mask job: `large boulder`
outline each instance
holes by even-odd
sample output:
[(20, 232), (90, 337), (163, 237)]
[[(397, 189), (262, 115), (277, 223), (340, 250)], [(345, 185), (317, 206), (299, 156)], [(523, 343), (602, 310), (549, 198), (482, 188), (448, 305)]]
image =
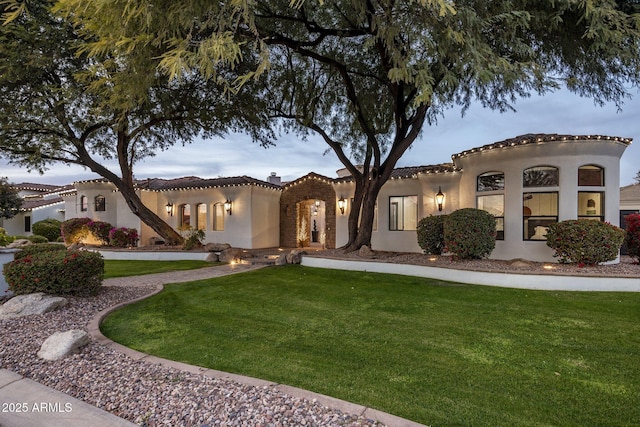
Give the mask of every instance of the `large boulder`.
[(307, 254), (308, 253), (303, 250), (299, 250), (295, 249), (288, 254), (287, 253), (286, 259), (288, 264), (300, 264), (302, 259), (302, 256)]
[(56, 297), (39, 292), (30, 294), (16, 296), (12, 298), (0, 307), (0, 319), (13, 318), (37, 314), (43, 314), (57, 309), (64, 306), (68, 303), (68, 299), (61, 297)]
[(204, 245), (204, 250), (208, 252), (221, 252), (227, 249), (231, 249), (231, 245), (227, 243), (208, 243)]
[(55, 333), (45, 340), (37, 354), (41, 358), (47, 360), (59, 360), (71, 354), (78, 352), (81, 347), (89, 343), (90, 341), (89, 335), (84, 330), (70, 330), (68, 331)]
[(359, 249), (358, 253), (359, 257), (367, 259), (370, 259), (375, 258), (375, 253), (369, 246), (365, 245), (364, 245)]
[(280, 254), (276, 260), (275, 261), (275, 265), (277, 266), (286, 265), (287, 263), (287, 254)]
[(26, 239), (17, 239), (5, 247), (9, 248), (21, 248), (27, 246), (29, 246), (33, 244), (32, 242)]
[(252, 258), (253, 256), (251, 253), (245, 250), (237, 248), (229, 248), (222, 251), (219, 256), (219, 261), (228, 263), (241, 260), (243, 259)]

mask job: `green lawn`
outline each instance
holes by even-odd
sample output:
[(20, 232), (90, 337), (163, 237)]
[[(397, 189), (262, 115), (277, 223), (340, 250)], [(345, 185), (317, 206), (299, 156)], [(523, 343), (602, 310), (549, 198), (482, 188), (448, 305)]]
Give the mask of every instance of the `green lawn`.
[(101, 328), (112, 339), (143, 352), (206, 367), (243, 374), (304, 388), (375, 408), (432, 426), (623, 426), (640, 425), (640, 294), (628, 293), (548, 292), (471, 286), (421, 278), (287, 266), (275, 267), (214, 279), (167, 286), (162, 293), (111, 314)]
[(203, 261), (190, 260), (172, 261), (150, 261), (128, 260), (105, 260), (105, 278), (109, 278), (133, 276), (174, 271), (197, 269), (216, 265), (220, 264)]

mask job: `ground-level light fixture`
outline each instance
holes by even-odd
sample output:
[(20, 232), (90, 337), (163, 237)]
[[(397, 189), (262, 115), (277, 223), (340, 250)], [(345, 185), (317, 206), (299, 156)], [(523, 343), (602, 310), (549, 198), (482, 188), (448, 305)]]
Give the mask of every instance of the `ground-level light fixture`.
[(173, 208), (173, 204), (170, 202), (168, 202), (165, 206), (167, 214), (167, 215), (172, 216)]
[(444, 195), (441, 190), (441, 188), (439, 185), (439, 189), (435, 196), (437, 205), (439, 211), (442, 211), (443, 207)]
[(338, 207), (340, 210), (342, 215), (344, 215), (344, 213), (346, 205), (346, 201), (343, 196), (338, 201)]
[(232, 203), (230, 199), (227, 199), (224, 204), (224, 208), (228, 214), (228, 215), (232, 215)]

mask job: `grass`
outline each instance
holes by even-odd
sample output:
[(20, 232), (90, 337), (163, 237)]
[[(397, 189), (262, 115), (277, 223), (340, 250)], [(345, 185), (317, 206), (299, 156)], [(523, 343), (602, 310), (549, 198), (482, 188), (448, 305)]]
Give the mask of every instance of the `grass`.
[(141, 275), (174, 271), (178, 271), (196, 269), (216, 265), (218, 264), (204, 261), (191, 260), (169, 261), (153, 261), (131, 260), (105, 260), (105, 278), (111, 278)]
[(617, 426), (640, 425), (640, 294), (628, 293), (548, 292), (473, 286), (421, 278), (287, 266), (271, 268), (214, 279), (167, 286), (162, 293), (111, 314), (102, 325), (103, 332), (112, 339), (143, 352), (196, 365), (253, 376), (310, 390), (362, 404), (432, 426), (470, 425), (477, 426)]

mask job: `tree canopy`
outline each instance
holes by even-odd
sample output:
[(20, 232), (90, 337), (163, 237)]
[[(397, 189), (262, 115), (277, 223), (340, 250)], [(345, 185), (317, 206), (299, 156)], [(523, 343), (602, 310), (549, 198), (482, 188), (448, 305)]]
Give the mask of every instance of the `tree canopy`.
[[(357, 186), (349, 220), (349, 249), (370, 243), (375, 201), (397, 162), (427, 125), (433, 124), (447, 108), (459, 104), (465, 111), (473, 102), (500, 111), (512, 110), (517, 99), (535, 93), (542, 94), (564, 86), (581, 96), (592, 98), (596, 104), (612, 102), (619, 106), (640, 81), (640, 17), (628, 2), (609, 0), (510, 0), (497, 2), (492, 0), (423, 0), (402, 2), (393, 0), (327, 0), (323, 1), (285, 0), (228, 1), (212, 4), (189, 0), (177, 3), (156, 0), (99, 2), (60, 0), (60, 7), (96, 39), (83, 51), (101, 55), (115, 48), (134, 62), (146, 60), (150, 47), (160, 52), (158, 68), (170, 76), (187, 75), (193, 71), (227, 82), (227, 87), (257, 79), (256, 89), (270, 94), (264, 98), (269, 116), (286, 129), (319, 134), (351, 173)], [(217, 66), (239, 67), (249, 58), (254, 66), (226, 77), (217, 72)]]
[[(158, 70), (160, 54), (151, 46), (145, 48), (144, 54), (125, 56), (118, 53), (118, 48), (90, 56), (87, 48), (94, 40), (83, 30), (51, 12), (53, 1), (29, 2), (28, 9), (0, 28), (0, 154), (13, 162), (41, 172), (54, 162), (83, 165), (115, 184), (134, 213), (169, 242), (176, 243), (182, 240), (180, 235), (142, 203), (135, 190), (134, 165), (142, 159), (177, 143), (188, 143), (197, 136), (207, 137), (238, 129), (249, 130), (255, 139), (268, 144), (270, 137), (268, 127), (262, 124), (260, 102), (247, 97), (232, 100), (226, 90), (214, 79), (206, 79), (196, 70), (181, 74), (180, 79), (172, 79)], [(119, 170), (109, 170), (104, 160), (114, 160)]]
[(8, 219), (14, 217), (18, 212), (22, 205), (23, 201), (16, 190), (11, 185), (6, 177), (0, 177), (0, 219), (3, 218)]

